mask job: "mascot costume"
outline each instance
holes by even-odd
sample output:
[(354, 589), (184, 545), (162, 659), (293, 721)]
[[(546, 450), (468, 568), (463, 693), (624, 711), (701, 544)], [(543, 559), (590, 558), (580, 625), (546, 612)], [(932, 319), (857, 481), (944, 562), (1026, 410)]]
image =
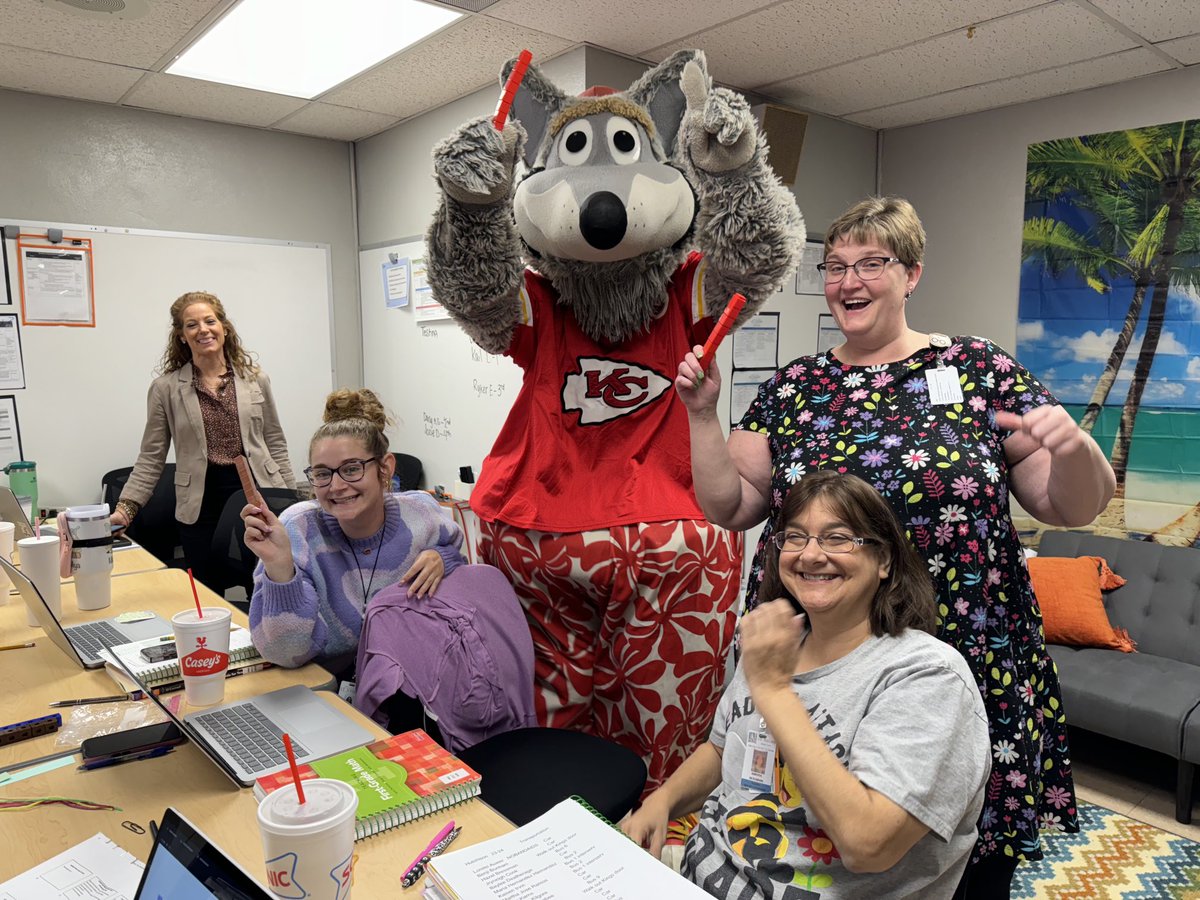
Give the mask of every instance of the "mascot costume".
[(796, 200), (768, 167), (766, 146), (744, 97), (710, 83), (702, 52), (680, 51), (649, 71), (625, 92), (595, 87), (570, 97), (531, 66), (515, 95), (511, 120), (499, 131), (490, 116), (466, 123), (433, 150), (441, 199), (427, 236), (428, 276), (435, 297), (484, 351), (510, 356), (525, 372), (522, 386), (470, 498), (481, 524), (480, 557), (510, 578), (529, 619), (535, 647), (536, 704), (542, 724), (579, 729), (611, 739), (640, 753), (649, 768), (647, 791), (659, 785), (706, 736), (720, 694), (740, 596), (742, 537), (706, 523), (692, 490), (687, 414), (671, 388), (679, 363), (693, 346), (704, 341), (734, 291), (747, 296), (739, 326), (772, 295), (796, 265), (805, 235)]

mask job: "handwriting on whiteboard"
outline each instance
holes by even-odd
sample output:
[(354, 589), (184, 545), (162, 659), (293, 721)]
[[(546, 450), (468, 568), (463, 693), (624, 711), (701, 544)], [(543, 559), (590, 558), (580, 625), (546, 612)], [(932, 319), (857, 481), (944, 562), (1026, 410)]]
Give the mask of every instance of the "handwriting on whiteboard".
[(439, 338), (439, 332), (437, 328), (426, 325), (420, 325), (421, 336), (424, 338)]
[(452, 438), (451, 423), (451, 417), (447, 415), (436, 415), (428, 413), (422, 413), (424, 434), (428, 437), (445, 440)]
[(477, 379), (473, 379), (472, 382), (475, 395), (479, 398), (500, 398), (504, 396), (507, 386), (502, 383), (494, 383), (482, 382)]
[(492, 365), (500, 365), (504, 357), (498, 355), (494, 355), (486, 352), (473, 343), (470, 345), (471, 361)]

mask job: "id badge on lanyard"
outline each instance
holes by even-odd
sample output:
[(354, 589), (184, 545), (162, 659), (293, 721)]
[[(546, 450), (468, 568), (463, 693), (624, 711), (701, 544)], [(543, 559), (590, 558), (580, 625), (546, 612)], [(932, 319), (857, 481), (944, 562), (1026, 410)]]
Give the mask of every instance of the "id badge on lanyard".
[(776, 744), (765, 726), (765, 721), (760, 717), (756, 727), (751, 728), (746, 737), (746, 750), (741, 778), (741, 787), (745, 790), (764, 792), (770, 792), (775, 790), (774, 780), (776, 767)]
[(936, 368), (926, 369), (925, 373), (930, 401), (933, 406), (960, 404), (964, 401), (959, 378), (959, 374), (956, 367), (946, 365), (942, 352), (950, 346), (950, 340), (947, 336), (933, 332), (930, 336), (930, 346), (938, 351)]

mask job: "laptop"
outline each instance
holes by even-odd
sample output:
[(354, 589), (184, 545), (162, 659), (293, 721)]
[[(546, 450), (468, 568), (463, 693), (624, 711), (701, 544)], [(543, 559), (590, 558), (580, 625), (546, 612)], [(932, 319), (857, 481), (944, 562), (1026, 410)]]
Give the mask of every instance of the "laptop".
[(133, 900), (277, 900), (172, 806), (165, 810)]
[(260, 776), (280, 769), (288, 764), (282, 741), (283, 733), (289, 735), (297, 762), (316, 760), (374, 742), (376, 736), (321, 699), (305, 685), (294, 685), (240, 701), (225, 703), (180, 717), (114, 654), (115, 661), (132, 683), (151, 699), (218, 768), (238, 786), (249, 787)]
[[(0, 520), (12, 523), (15, 527), (14, 541), (34, 536), (35, 532), (25, 507), (19, 501), (10, 488), (0, 486)], [(132, 540), (121, 535), (113, 535), (113, 551), (135, 546)], [(42, 524), (44, 529), (57, 530), (54, 522)]]
[(8, 560), (0, 556), (0, 565), (51, 641), (69, 657), (86, 669), (103, 668), (104, 662), (98, 652), (106, 647), (171, 634), (173, 629), (167, 620), (157, 615), (135, 622), (121, 622), (115, 617), (64, 627), (42, 597), (35, 584)]

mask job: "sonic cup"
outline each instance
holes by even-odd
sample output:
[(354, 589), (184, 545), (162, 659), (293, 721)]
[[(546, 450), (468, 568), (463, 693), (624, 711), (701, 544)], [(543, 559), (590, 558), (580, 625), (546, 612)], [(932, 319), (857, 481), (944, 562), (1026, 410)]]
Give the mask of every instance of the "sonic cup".
[(192, 706), (210, 706), (222, 702), (224, 697), (226, 673), (228, 668), (231, 621), (231, 612), (229, 608), (204, 607), (202, 617), (192, 608), (173, 615), (172, 622), (179, 661), (183, 678), (186, 702)]
[(257, 815), (264, 852), (267, 884), (272, 894), (285, 900), (349, 900), (351, 894), (356, 814), (358, 799), (353, 788), (340, 780), (316, 778), (303, 780), (306, 802), (301, 804), (294, 789), (286, 785), (269, 793), (259, 805)]

